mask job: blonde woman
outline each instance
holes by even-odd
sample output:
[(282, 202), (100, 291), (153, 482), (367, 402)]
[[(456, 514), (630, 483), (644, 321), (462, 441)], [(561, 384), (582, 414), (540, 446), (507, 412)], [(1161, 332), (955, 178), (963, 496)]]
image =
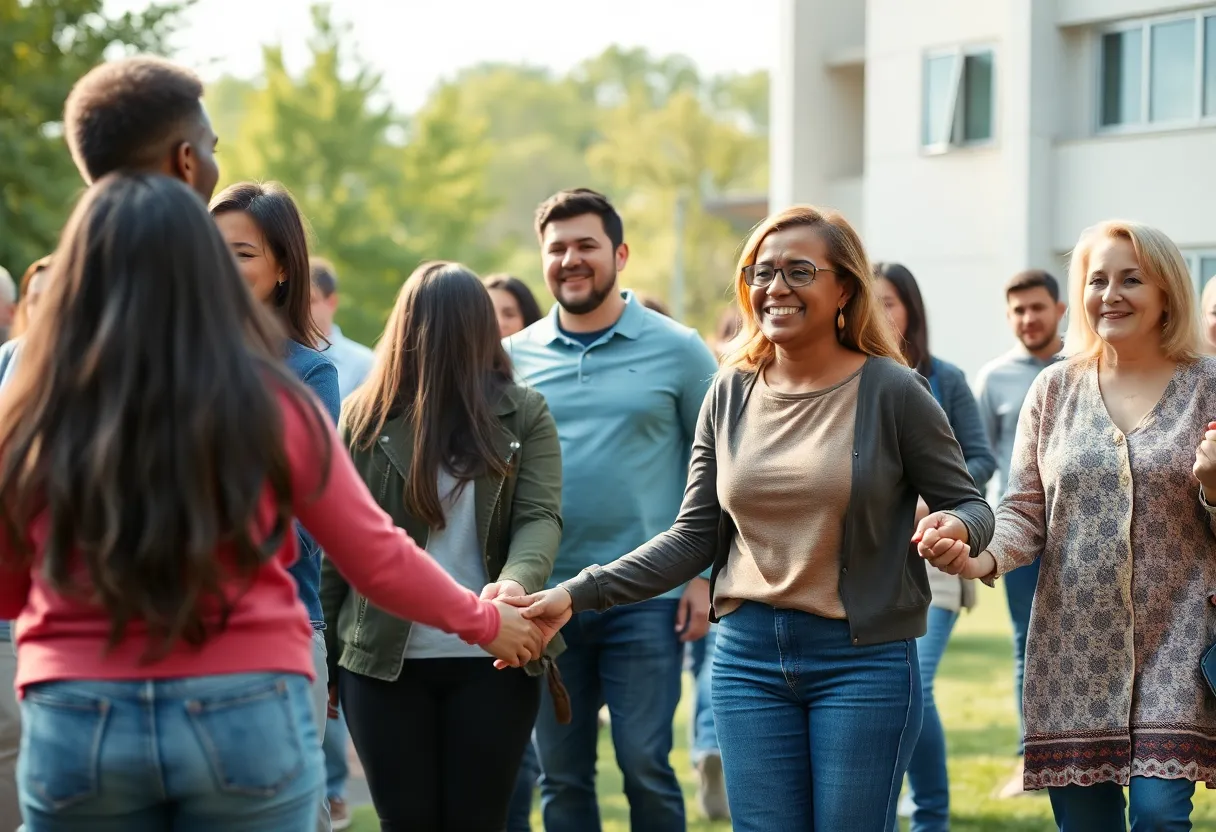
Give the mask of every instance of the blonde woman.
[(533, 596), (525, 616), (564, 624), (573, 611), (608, 608), (654, 597), (713, 566), (711, 619), (720, 622), (712, 673), (713, 706), (734, 829), (738, 832), (870, 832), (892, 828), (899, 789), (920, 729), (922, 707), (915, 638), (925, 633), (930, 594), (925, 569), (909, 546), (919, 494), (925, 496), (935, 524), (949, 529), (958, 552), (987, 545), (993, 515), (972, 481), (949, 425), (923, 377), (905, 365), (894, 333), (875, 298), (870, 265), (856, 232), (840, 214), (803, 205), (777, 214), (758, 226), (745, 245), (735, 283), (743, 326), (735, 353), (727, 356), (702, 408), (683, 506), (672, 528), (608, 567), (593, 567), (556, 588)]
[(1029, 631), (1024, 688), (1027, 789), (1048, 789), (1060, 831), (1125, 830), (1123, 786), (1129, 787), (1128, 809), (1132, 830), (1188, 830), (1195, 781), (1216, 785), (1216, 701), (1206, 689), (1199, 668), (1201, 656), (1216, 634), (1216, 613), (1207, 599), (1216, 587), (1216, 509), (1204, 502), (1203, 492), (1216, 493), (1216, 477), (1207, 455), (1216, 455), (1204, 432), (1216, 412), (1216, 358), (1202, 356), (1193, 288), (1180, 252), (1162, 232), (1133, 222), (1110, 221), (1085, 231), (1073, 253), (1069, 278), (1072, 314), (1066, 343), (1073, 356), (1039, 375), (1020, 416), (1008, 490), (997, 512), (997, 531), (987, 550), (971, 560), (942, 552), (953, 540), (923, 524), (922, 554), (947, 572), (991, 581), (1040, 557), (1041, 567)]

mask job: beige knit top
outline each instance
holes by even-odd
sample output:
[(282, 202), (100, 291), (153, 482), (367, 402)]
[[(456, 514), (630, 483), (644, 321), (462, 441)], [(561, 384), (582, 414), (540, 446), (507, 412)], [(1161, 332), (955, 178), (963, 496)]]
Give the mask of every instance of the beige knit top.
[(746, 600), (836, 619), (846, 618), (838, 581), (843, 528), (851, 492), (854, 429), (861, 370), (836, 385), (813, 393), (789, 394), (770, 389), (761, 375), (747, 403), (735, 454), (718, 454), (718, 490), (723, 508), (733, 517), (737, 530), (726, 565), (716, 581), (714, 603), (719, 616), (733, 611)]

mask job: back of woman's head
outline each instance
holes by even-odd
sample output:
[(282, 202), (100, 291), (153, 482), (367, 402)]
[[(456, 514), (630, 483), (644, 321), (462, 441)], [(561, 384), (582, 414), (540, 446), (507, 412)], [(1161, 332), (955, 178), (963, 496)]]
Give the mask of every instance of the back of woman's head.
[(255, 223), (280, 271), (281, 279), (274, 288), (268, 300), (279, 316), (289, 337), (300, 344), (315, 348), (322, 342), (323, 336), (312, 318), (311, 303), (311, 280), (307, 236), (302, 218), (294, 199), (286, 188), (278, 182), (241, 182), (228, 187), (214, 197), (209, 210), (215, 218), (233, 212), (243, 212)]
[(505, 472), (506, 462), (494, 447), (499, 428), (493, 406), (512, 377), (509, 360), (502, 346), (492, 301), (478, 277), (461, 263), (431, 262), (419, 266), (402, 286), (377, 350), (375, 363), (365, 383), (346, 401), (343, 418), (349, 430), (351, 447), (370, 447), (389, 418), (402, 415), (414, 424), (414, 453), (406, 496), (408, 507), (435, 528), (443, 528), (443, 514), (435, 482), (441, 465), (465, 481), (490, 471)]
[(926, 310), (917, 281), (909, 269), (900, 263), (888, 262), (874, 263), (874, 277), (887, 281), (893, 288), (906, 312), (906, 328), (902, 336), (903, 355), (909, 365), (926, 377), (930, 375), (932, 358), (930, 352)]
[[(275, 549), (290, 526), (290, 484), (277, 391), (302, 391), (275, 359), (283, 336), (272, 318), (252, 300), (221, 237), (197, 196), (185, 184), (164, 176), (115, 174), (102, 178), (84, 195), (65, 229), (50, 268), (41, 314), (53, 325), (32, 327), (26, 338), (18, 367), (0, 402), (0, 504), (20, 564), (36, 564), (53, 589), (102, 605), (110, 615), (112, 644), (122, 638), (129, 624), (140, 621), (148, 628), (148, 658), (163, 654), (179, 639), (195, 645), (226, 623), (231, 607), (225, 584), (232, 577), (250, 576)], [(269, 482), (277, 497), (278, 518), (272, 529), (254, 530), (255, 512)], [(47, 519), (45, 539), (29, 531), (40, 515)], [(216, 556), (221, 547), (232, 553), (222, 564)]]

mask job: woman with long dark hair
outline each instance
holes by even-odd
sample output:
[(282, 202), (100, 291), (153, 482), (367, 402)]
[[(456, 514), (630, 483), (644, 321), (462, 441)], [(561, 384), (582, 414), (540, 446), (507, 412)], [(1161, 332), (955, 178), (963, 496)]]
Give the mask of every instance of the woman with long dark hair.
[[(900, 338), (904, 360), (927, 380), (934, 397), (942, 407), (963, 453), (968, 471), (978, 488), (983, 488), (996, 469), (996, 461), (988, 443), (977, 403), (961, 369), (930, 354), (926, 311), (916, 279), (906, 267), (897, 263), (877, 263), (874, 267), (876, 295)], [(935, 676), (960, 610), (973, 608), (977, 600), (974, 583), (932, 568), (927, 572), (932, 595), (926, 633), (916, 640), (922, 691), (924, 720), (907, 772), (912, 805), (911, 832), (945, 832), (949, 827), (949, 794), (944, 732), (933, 694)], [(918, 499), (917, 523), (930, 512), (923, 499)]]
[[(228, 187), (212, 199), (210, 210), (256, 300), (270, 309), (286, 334), (281, 351), (289, 368), (317, 397), (335, 424), (339, 416), (340, 398), (336, 367), (316, 349), (323, 338), (311, 315), (311, 279), (306, 232), (298, 209), (289, 192), (279, 183), (242, 182)], [(297, 524), (296, 532), (300, 545), (300, 559), (290, 568), (314, 628), (313, 648), (316, 678), (311, 690), (314, 713), (322, 737), (326, 726), (327, 682), (323, 614), (319, 599), (321, 549), (309, 532)], [(325, 801), (317, 832), (327, 832), (330, 822), (328, 801)]]
[[(557, 430), (541, 394), (513, 383), (510, 362), (501, 345), (492, 302), (476, 275), (457, 263), (437, 262), (420, 265), (400, 291), (367, 381), (345, 402), (341, 430), (358, 468), (381, 505), (401, 527), (420, 540), (457, 581), (489, 598), (520, 596), (544, 588), (560, 543), (561, 463)], [(541, 697), (541, 676), (552, 669), (549, 657), (526, 668), (495, 672), (490, 654), (418, 622), (381, 610), (326, 563), (321, 577), (331, 669), (383, 830), (450, 830), (496, 832), (502, 829), (520, 761), (530, 737)], [(562, 691), (555, 676), (550, 678), (551, 690)]]
[(530, 289), (522, 280), (508, 274), (496, 274), (486, 277), (484, 282), (493, 303), (501, 337), (506, 338), (530, 326), (542, 317), (539, 305)]
[(313, 397), (281, 363), (282, 330), (253, 300), (214, 224), (188, 186), (166, 176), (112, 174), (90, 187), (69, 221), (49, 272), (43, 314), (56, 324), (28, 331), (20, 362), (0, 402), (0, 618), (14, 618), (24, 736), (17, 776), (27, 832), (117, 832), (121, 830), (305, 830), (314, 826), (323, 790), (322, 756), (307, 694), (313, 670), (308, 619), (287, 569), (297, 555), (292, 516), (305, 522), (350, 581), (378, 605), (482, 644), (514, 666), (539, 655), (539, 633), (514, 613), (459, 586), (374, 504)]

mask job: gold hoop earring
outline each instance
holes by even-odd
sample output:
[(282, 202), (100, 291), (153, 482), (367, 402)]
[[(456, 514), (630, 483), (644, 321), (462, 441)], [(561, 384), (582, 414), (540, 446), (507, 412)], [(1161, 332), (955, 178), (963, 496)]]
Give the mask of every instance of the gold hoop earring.
[(837, 329), (842, 331), (845, 327), (846, 322), (843, 313), (843, 307), (840, 307), (838, 311), (838, 315), (836, 319), (836, 325)]

